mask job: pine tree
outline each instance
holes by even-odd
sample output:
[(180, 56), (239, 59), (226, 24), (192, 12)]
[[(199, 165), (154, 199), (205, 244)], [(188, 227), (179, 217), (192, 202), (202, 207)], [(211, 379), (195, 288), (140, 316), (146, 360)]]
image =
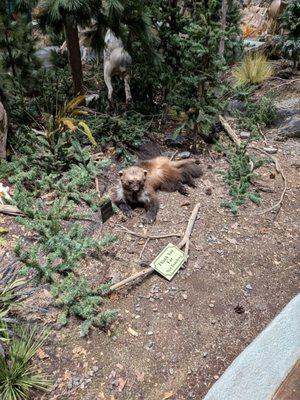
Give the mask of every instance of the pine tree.
[(4, 53), (0, 60), (0, 66), (3, 72), (8, 72), (14, 77), (14, 84), (20, 86), (20, 90), (31, 91), (36, 83), (36, 72), (39, 66), (39, 62), (35, 56), (35, 40), (32, 35), (26, 16), (20, 15), (15, 21), (12, 17), (8, 10), (8, 4), (6, 0), (0, 4), (0, 49)]

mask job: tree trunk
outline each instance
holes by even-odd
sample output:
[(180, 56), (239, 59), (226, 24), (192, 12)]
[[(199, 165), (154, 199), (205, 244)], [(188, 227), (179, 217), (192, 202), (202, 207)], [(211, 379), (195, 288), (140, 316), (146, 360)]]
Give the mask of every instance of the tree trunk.
[(0, 159), (6, 159), (6, 151), (7, 135), (8, 127), (7, 114), (5, 109), (2, 103), (0, 101)]
[(83, 81), (83, 77), (80, 48), (77, 25), (74, 24), (67, 15), (63, 17), (65, 34), (67, 44), (69, 60), (72, 76), (75, 96), (79, 95), (84, 94)]
[(221, 26), (223, 34), (220, 41), (219, 46), (219, 55), (223, 57), (224, 55), (225, 46), (226, 22), (228, 6), (228, 1), (226, 0), (222, 0), (221, 15)]

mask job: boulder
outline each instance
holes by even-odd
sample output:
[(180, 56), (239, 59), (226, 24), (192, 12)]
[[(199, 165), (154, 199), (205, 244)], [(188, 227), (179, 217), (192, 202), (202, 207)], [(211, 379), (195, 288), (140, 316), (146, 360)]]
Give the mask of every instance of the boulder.
[(300, 138), (300, 115), (295, 115), (291, 117), (290, 117), (286, 120), (284, 124), (282, 124), (279, 130), (277, 139), (280, 140), (284, 140), (288, 138)]

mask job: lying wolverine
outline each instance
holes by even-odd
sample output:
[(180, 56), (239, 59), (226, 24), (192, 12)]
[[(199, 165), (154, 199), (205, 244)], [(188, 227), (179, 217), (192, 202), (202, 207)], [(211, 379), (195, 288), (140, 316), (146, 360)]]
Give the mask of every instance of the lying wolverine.
[(128, 217), (133, 217), (133, 208), (141, 206), (146, 210), (144, 221), (148, 223), (154, 223), (159, 209), (159, 204), (156, 193), (157, 190), (168, 191), (168, 192), (177, 191), (184, 195), (189, 195), (184, 183), (191, 187), (196, 187), (194, 179), (202, 175), (202, 171), (199, 165), (197, 165), (193, 159), (176, 161), (171, 161), (165, 157), (158, 157), (150, 160), (142, 161), (135, 166), (130, 167), (119, 172), (120, 180), (119, 187), (112, 193), (112, 202)]

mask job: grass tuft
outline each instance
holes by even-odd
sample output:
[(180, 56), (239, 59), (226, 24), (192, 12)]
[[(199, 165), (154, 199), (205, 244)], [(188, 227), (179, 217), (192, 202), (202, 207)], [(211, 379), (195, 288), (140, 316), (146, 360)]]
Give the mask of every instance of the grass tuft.
[(236, 86), (239, 86), (247, 84), (257, 84), (262, 82), (268, 79), (272, 76), (274, 72), (273, 68), (271, 64), (263, 54), (255, 53), (246, 56), (239, 65), (234, 68), (233, 73), (233, 77), (235, 78), (235, 82)]

